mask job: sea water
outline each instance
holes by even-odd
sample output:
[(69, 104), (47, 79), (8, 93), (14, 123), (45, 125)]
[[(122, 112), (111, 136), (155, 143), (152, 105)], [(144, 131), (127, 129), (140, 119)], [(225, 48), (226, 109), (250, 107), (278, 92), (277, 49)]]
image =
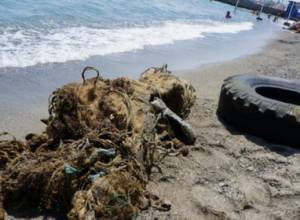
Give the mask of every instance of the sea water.
[(225, 12), (233, 7), (206, 0), (50, 0), (0, 0), (0, 67), (25, 67), (43, 63), (64, 62), (71, 60), (84, 60), (97, 55), (105, 56), (111, 54), (141, 50), (149, 46), (170, 45), (180, 41), (205, 38), (213, 35), (221, 37), (225, 34), (232, 35), (255, 29), (253, 16), (248, 13), (242, 12), (233, 15), (233, 19), (229, 20), (224, 19)]
[[(120, 76), (127, 76), (131, 78), (137, 78), (142, 71), (151, 66), (158, 66), (164, 63), (168, 63), (171, 70), (179, 70), (196, 68), (203, 64), (222, 61), (257, 52), (271, 38), (276, 34), (279, 27), (266, 18), (261, 22), (257, 22), (255, 18), (249, 11), (243, 10), (233, 11), (233, 7), (218, 2), (205, 0), (36, 0), (0, 0), (0, 131), (5, 130), (15, 134), (19, 138), (29, 132), (39, 132), (43, 127), (38, 119), (47, 117), (47, 100), (52, 91), (66, 83), (80, 80), (80, 71), (87, 65), (94, 66), (100, 70), (102, 76), (109, 78)], [(231, 11), (232, 19), (224, 19), (226, 11)]]

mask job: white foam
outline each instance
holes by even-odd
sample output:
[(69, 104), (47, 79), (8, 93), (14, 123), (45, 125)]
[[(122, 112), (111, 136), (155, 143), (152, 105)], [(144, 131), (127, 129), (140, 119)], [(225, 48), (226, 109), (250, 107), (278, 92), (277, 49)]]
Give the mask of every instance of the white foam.
[(85, 27), (76, 27), (52, 30), (47, 33), (41, 31), (27, 30), (22, 30), (14, 31), (11, 29), (7, 29), (0, 33), (0, 67), (22, 67), (34, 65), (39, 63), (58, 62), (64, 62), (70, 60), (83, 60), (95, 55), (103, 55), (144, 49), (143, 48), (148, 45), (155, 45), (172, 44), (177, 41), (199, 38), (203, 38), (206, 33), (229, 33), (234, 34), (243, 31), (251, 30), (254, 25), (250, 22), (233, 23), (205, 21), (200, 23), (178, 22), (165, 22), (160, 25), (145, 27), (119, 28), (111, 29), (104, 29)]

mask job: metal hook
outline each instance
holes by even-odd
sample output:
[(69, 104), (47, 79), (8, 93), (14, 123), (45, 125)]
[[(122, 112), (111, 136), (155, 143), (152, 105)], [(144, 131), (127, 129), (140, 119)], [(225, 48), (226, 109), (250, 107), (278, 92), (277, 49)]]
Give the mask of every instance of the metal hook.
[(86, 80), (85, 77), (85, 72), (89, 70), (94, 70), (97, 74), (94, 84), (96, 85), (96, 83), (100, 76), (100, 74), (99, 70), (95, 68), (90, 66), (86, 66), (82, 71), (82, 72), (81, 76), (82, 74), (83, 83), (84, 85)]

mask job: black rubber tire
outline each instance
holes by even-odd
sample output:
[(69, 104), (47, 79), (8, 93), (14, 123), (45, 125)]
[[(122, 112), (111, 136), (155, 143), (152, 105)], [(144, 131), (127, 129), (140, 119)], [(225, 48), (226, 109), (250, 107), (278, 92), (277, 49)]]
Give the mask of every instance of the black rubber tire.
[(247, 132), (267, 139), (274, 143), (287, 144), (300, 148), (300, 81), (288, 80), (272, 77), (249, 75), (237, 75), (227, 78), (224, 82), (221, 91), (219, 103), (217, 112), (219, 116), (229, 123)]

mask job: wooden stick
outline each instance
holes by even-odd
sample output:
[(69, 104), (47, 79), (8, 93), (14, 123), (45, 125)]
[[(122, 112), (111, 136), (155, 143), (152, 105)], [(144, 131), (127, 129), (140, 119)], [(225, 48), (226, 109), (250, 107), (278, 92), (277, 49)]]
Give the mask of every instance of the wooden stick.
[(168, 119), (171, 125), (174, 130), (177, 137), (179, 139), (185, 143), (186, 144), (194, 144), (196, 140), (196, 135), (194, 129), (192, 129), (191, 125), (186, 122), (170, 109), (167, 106), (161, 98), (155, 97), (151, 104), (155, 110), (157, 112), (161, 113), (164, 118)]

